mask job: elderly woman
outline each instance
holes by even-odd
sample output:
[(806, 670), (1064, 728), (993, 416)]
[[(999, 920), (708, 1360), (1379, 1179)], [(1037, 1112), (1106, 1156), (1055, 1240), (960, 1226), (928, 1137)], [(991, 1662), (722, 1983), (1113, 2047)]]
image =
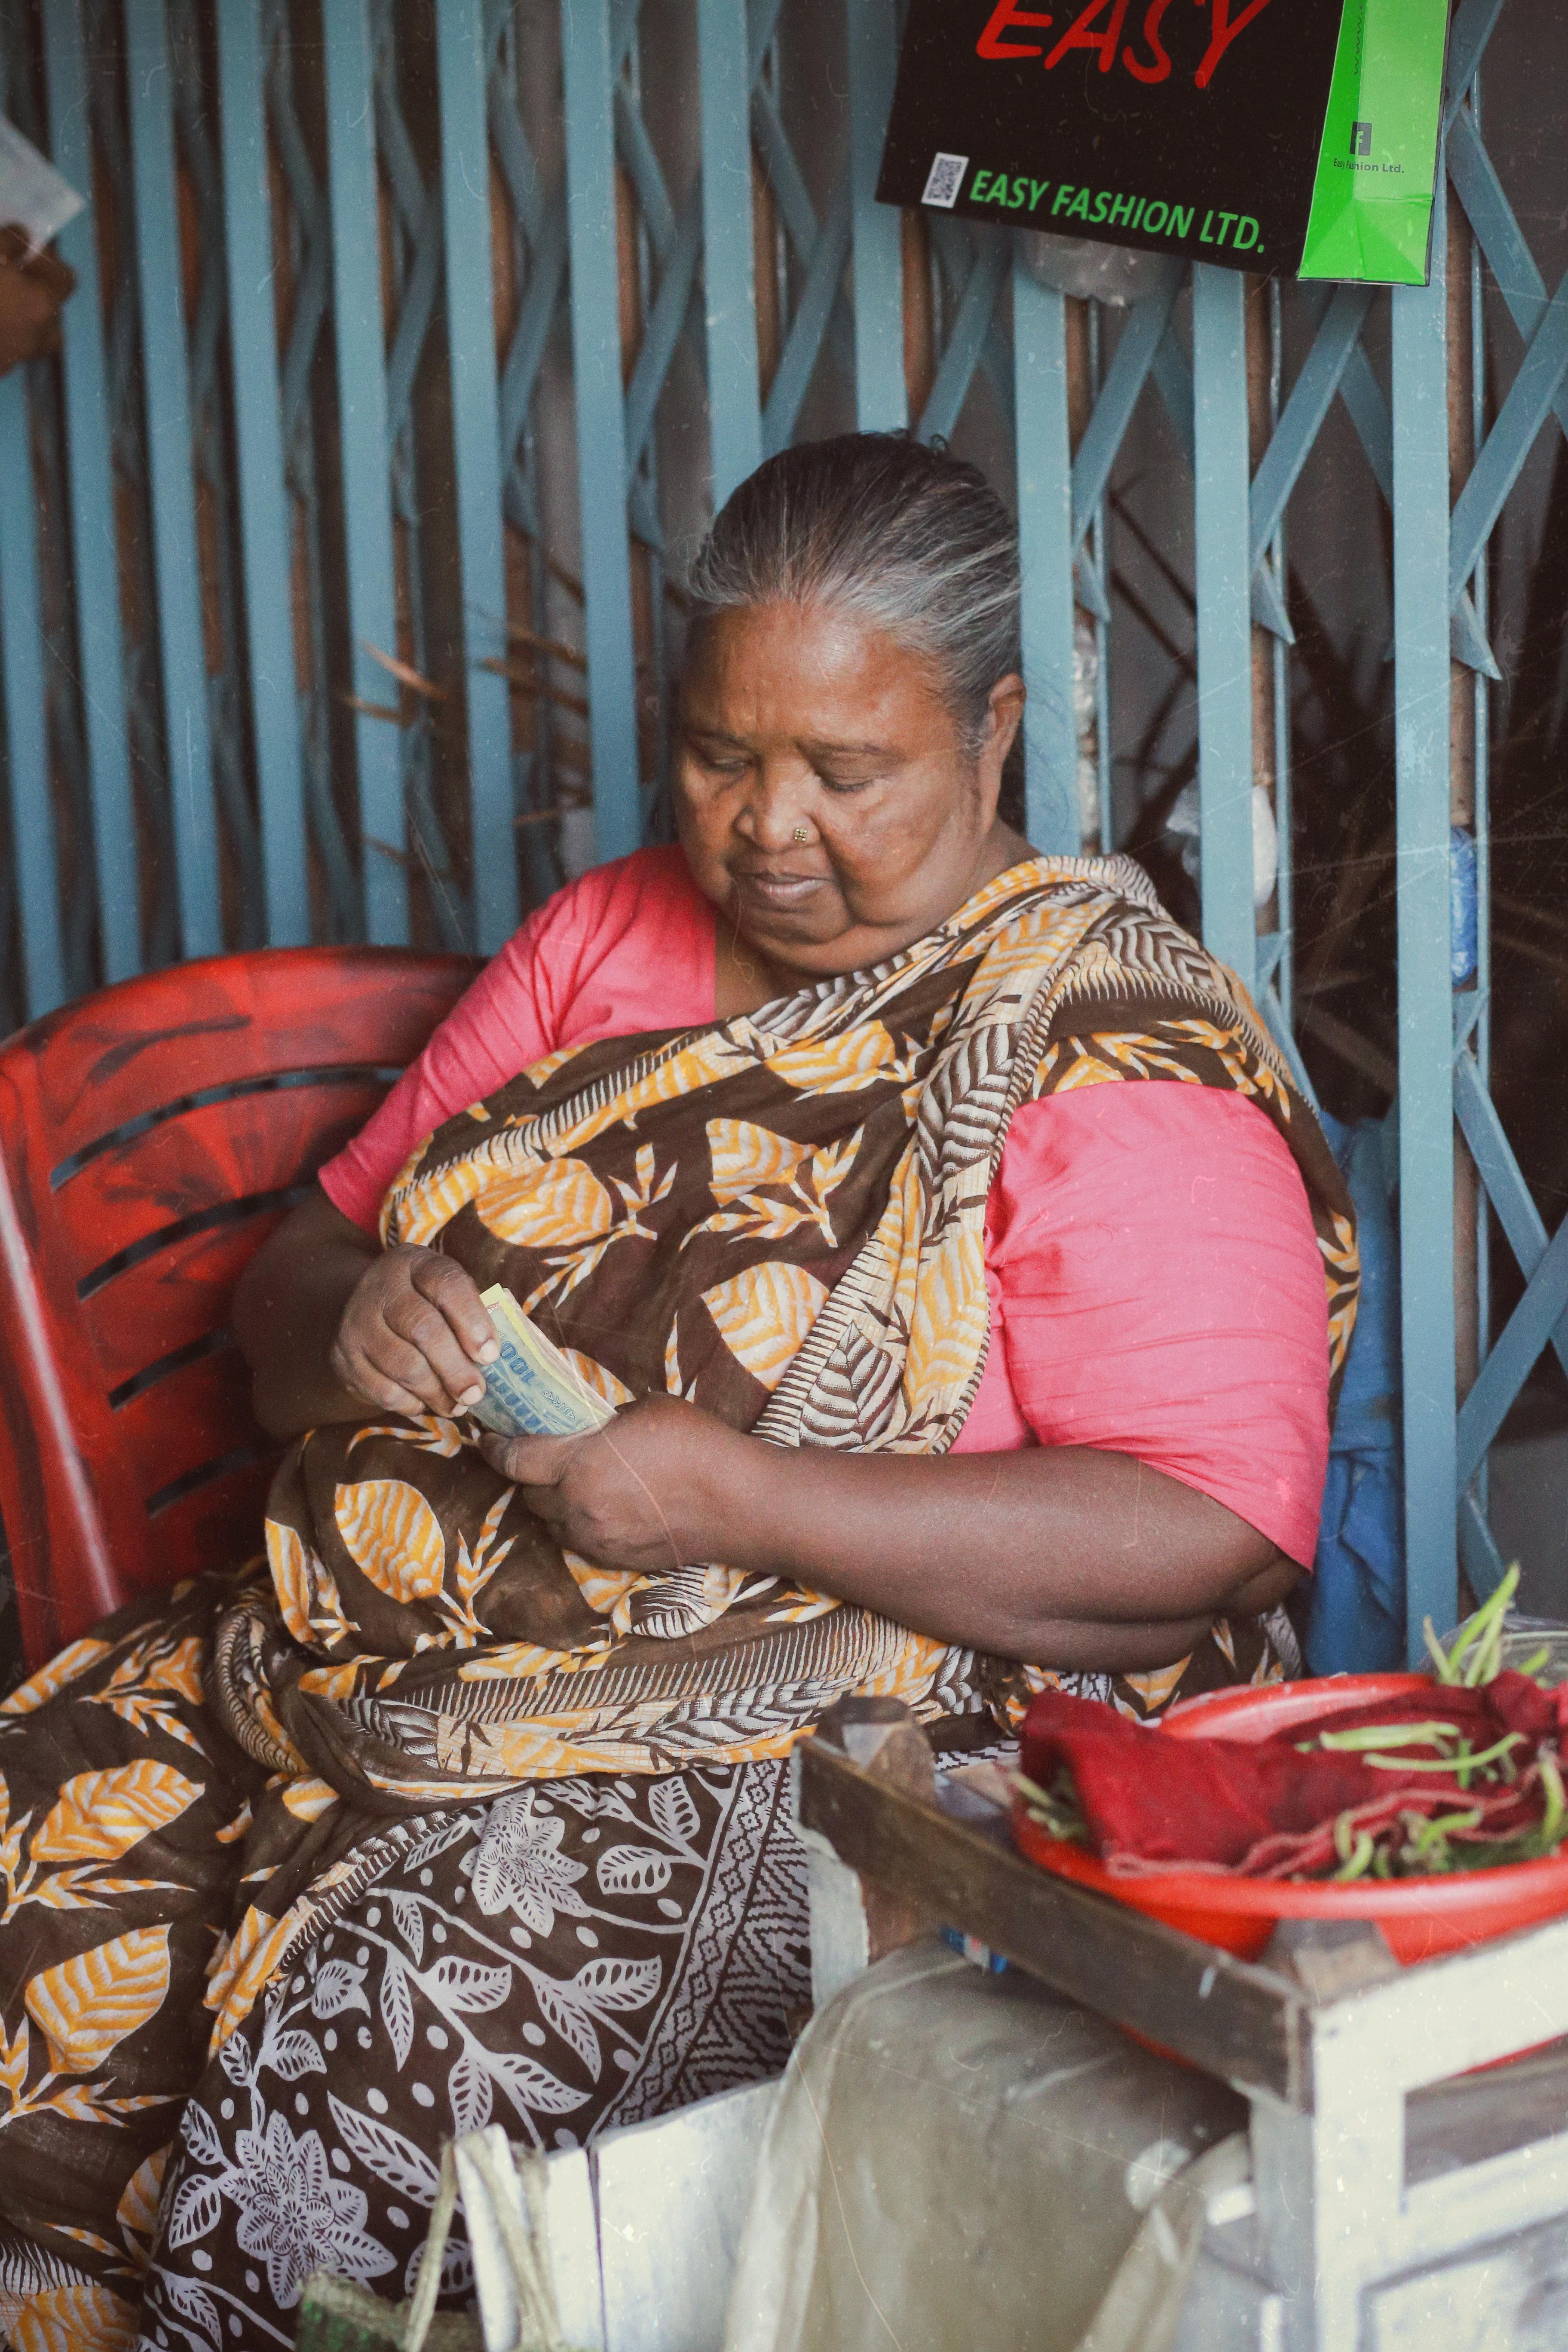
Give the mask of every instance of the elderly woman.
[[(264, 1422), (294, 1439), (269, 1505), (268, 1579), (196, 1588), (109, 1625), (18, 1694), (0, 1756), (12, 1787), (11, 1910), (0, 1930), (11, 2106), (0, 2147), (1, 2281), (24, 2300), (17, 2342), (111, 2341), (131, 2329), (150, 2247), (143, 2326), (160, 2345), (288, 2342), (303, 2275), (318, 2263), (399, 2297), (416, 2272), (442, 2137), (488, 2122), (550, 2148), (777, 2069), (808, 1988), (803, 1869), (784, 1817), (783, 1758), (838, 1695), (871, 1690), (906, 1697), (942, 1752), (995, 1741), (1044, 1679), (1069, 1677), (1144, 1715), (1196, 1688), (1288, 1671), (1295, 1657), (1281, 1602), (1313, 1551), (1331, 1383), (1354, 1301), (1354, 1236), (1331, 1160), (1241, 989), (1164, 916), (1132, 865), (1040, 859), (996, 813), (1022, 711), (1016, 535), (975, 471), (902, 436), (852, 436), (774, 457), (731, 498), (696, 562), (675, 803), (679, 841), (592, 872), (531, 917), (247, 1274), (236, 1309)], [(615, 1414), (594, 1436), (499, 1440), (469, 1420), (496, 1347), (480, 1291), (501, 1283)]]

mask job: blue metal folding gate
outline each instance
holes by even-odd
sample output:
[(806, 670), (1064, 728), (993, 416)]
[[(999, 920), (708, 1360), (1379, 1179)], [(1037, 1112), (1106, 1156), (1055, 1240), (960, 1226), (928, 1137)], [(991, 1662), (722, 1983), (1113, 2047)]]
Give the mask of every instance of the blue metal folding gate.
[[(1290, 782), (1282, 529), (1334, 401), (1343, 402), (1392, 523), (1397, 765), (1398, 1107), (1410, 1625), (1454, 1614), (1458, 1541), (1478, 1591), (1500, 1570), (1480, 1499), (1487, 1447), (1543, 1348), (1568, 1353), (1568, 1223), (1550, 1240), (1488, 1094), (1486, 556), (1489, 538), (1537, 434), (1568, 425), (1568, 280), (1549, 298), (1480, 135), (1475, 80), (1504, 0), (1460, 0), (1451, 34), (1447, 181), (1525, 348), (1505, 399), (1486, 411), (1479, 357), (1452, 352), (1444, 219), (1427, 289), (1283, 289), (1313, 332), (1288, 390), (1279, 383), (1280, 299), (1274, 296), (1274, 396), (1260, 406), (1243, 278), (1195, 268), (1185, 348), (1184, 273), (1171, 265), (1119, 325), (1037, 282), (1014, 239), (931, 215), (930, 388), (910, 414), (906, 230), (872, 196), (895, 60), (896, 0), (694, 0), (698, 166), (679, 197), (643, 101), (642, 43), (668, 41), (675, 12), (615, 0), (470, 1), (323, 0), (314, 45), (283, 0), (7, 0), (0, 12), (0, 102), (95, 201), (60, 240), (83, 285), (66, 312), (64, 356), (0, 382), (0, 756), (11, 847), (0, 876), (0, 969), (16, 1018), (151, 964), (255, 940), (426, 936), (493, 950), (551, 878), (546, 846), (563, 813), (605, 858), (643, 838), (660, 786), (669, 614), (679, 606), (660, 479), (660, 405), (705, 382), (714, 497), (805, 428), (826, 378), (860, 425), (951, 434), (979, 383), (1013, 443), (1026, 573), (1029, 833), (1042, 848), (1078, 851), (1085, 804), (1109, 843), (1111, 635), (1104, 499), (1135, 408), (1152, 384), (1193, 467), (1203, 924), (1291, 1053)], [(1456, 1108), (1465, 1147), (1527, 1281), (1522, 1301), (1489, 1345), (1483, 1276), (1458, 1302), (1478, 1372), (1456, 1413)], [(540, 401), (569, 323), (580, 515), (580, 582), (549, 546)], [(792, 21), (805, 14), (843, 69), (830, 160), (802, 160), (788, 103)], [(1475, 833), (1481, 880), (1479, 971), (1450, 983), (1451, 830)], [(1263, 928), (1254, 911), (1253, 798), (1261, 775), (1279, 816), (1279, 877)], [(1453, 664), (1473, 679), (1474, 793), (1453, 792)], [(1451, 482), (1450, 400), (1459, 358), (1470, 372), (1474, 461)], [(1083, 723), (1074, 645), (1088, 616), (1099, 709)], [(1069, 429), (1072, 349), (1088, 353), (1089, 412)], [(549, 615), (563, 579), (582, 619), (565, 645)], [(1367, 344), (1387, 319), (1386, 389)], [(564, 140), (552, 131), (557, 29)]]

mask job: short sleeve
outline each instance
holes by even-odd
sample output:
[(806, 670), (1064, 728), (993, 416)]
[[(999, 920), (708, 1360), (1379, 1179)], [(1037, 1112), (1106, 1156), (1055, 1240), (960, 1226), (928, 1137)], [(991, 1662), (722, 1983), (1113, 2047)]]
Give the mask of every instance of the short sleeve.
[(1242, 1097), (1182, 1082), (1100, 1084), (1023, 1107), (1015, 1117), (987, 1211), (987, 1260), (1011, 1387), (1024, 1418), (1040, 1444), (1094, 1446), (1125, 1453), (1215, 1497), (1304, 1566), (1314, 1553), (1327, 1458), (1329, 1364), (1325, 1281), (1305, 1189), (1288, 1145), (1264, 1112)]
[(561, 1046), (713, 1017), (713, 926), (711, 910), (693, 887), (679, 850), (660, 846), (592, 869), (537, 909), (487, 966), (354, 1139), (320, 1171), (320, 1182), (335, 1206), (365, 1230), (374, 1230), (385, 1192), (417, 1145), (452, 1115), (485, 1098), (530, 1065)]
[(537, 909), (481, 973), (434, 1034), (418, 1059), (403, 1073), (357, 1137), (320, 1171), (320, 1182), (335, 1206), (367, 1231), (375, 1228), (383, 1198), (417, 1143), (458, 1110), (480, 1099), (549, 1050), (549, 1004), (540, 968), (540, 943), (552, 908)]

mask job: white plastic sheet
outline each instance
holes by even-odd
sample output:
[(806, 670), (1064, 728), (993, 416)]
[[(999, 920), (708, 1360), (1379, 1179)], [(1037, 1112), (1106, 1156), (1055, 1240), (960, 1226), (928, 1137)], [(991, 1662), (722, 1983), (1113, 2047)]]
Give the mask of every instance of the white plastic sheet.
[(34, 251), (49, 243), (84, 206), (84, 199), (5, 116), (0, 116), (0, 226), (16, 225), (26, 229)]
[(1190, 2161), (1230, 2137), (1245, 2120), (1244, 2104), (1223, 2085), (1142, 2049), (1115, 2029), (1066, 2005), (1016, 1973), (989, 1978), (940, 1945), (922, 1942), (858, 1978), (814, 2021), (782, 2083), (763, 2148), (731, 2301), (726, 2352), (1078, 2352), (1148, 2216), (1132, 2279), (1103, 2322), (1105, 2352), (1141, 2352), (1163, 2305), (1173, 2315), (1201, 2234), (1172, 2191)]

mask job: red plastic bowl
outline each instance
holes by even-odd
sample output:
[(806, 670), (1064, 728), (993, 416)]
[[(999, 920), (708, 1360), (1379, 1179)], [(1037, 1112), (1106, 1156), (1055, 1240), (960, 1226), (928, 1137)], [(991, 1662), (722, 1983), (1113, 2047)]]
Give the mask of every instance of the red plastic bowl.
[[(1376, 1921), (1400, 1963), (1420, 1961), (1526, 1927), (1568, 1910), (1568, 1856), (1405, 1881), (1294, 1884), (1194, 1870), (1162, 1872), (1141, 1877), (1117, 1876), (1081, 1847), (1050, 1838), (1027, 1814), (1020, 1800), (1015, 1806), (1012, 1832), (1019, 1849), (1047, 1868), (1247, 1959), (1259, 1956), (1278, 1922), (1287, 1918), (1358, 1918)], [(1407, 1675), (1373, 1675), (1226, 1690), (1173, 1708), (1153, 1737), (1261, 1740), (1295, 1726), (1430, 1685), (1426, 1676)]]

